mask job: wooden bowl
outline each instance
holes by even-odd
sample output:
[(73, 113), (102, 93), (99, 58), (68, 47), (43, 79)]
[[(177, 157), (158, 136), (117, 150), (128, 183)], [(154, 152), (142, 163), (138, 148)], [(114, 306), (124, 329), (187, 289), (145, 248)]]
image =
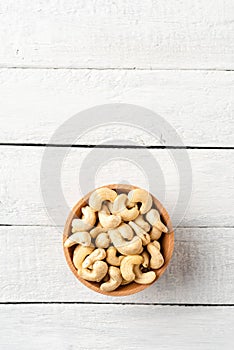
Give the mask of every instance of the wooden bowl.
[[(145, 289), (158, 280), (163, 274), (168, 266), (172, 256), (174, 248), (174, 233), (171, 221), (169, 216), (166, 210), (158, 200), (152, 195), (153, 202), (153, 207), (157, 208), (161, 215), (161, 219), (168, 228), (168, 233), (163, 233), (159, 241), (161, 245), (161, 252), (163, 256), (165, 261), (163, 266), (159, 270), (154, 270), (157, 276), (156, 280), (150, 284), (138, 284), (134, 282), (127, 285), (120, 286), (117, 290), (110, 292), (104, 292), (99, 289), (100, 283), (86, 281), (78, 275), (77, 271), (72, 261), (73, 253), (75, 246), (69, 248), (63, 247), (66, 260), (71, 270), (79, 281), (89, 288), (99, 293), (111, 296), (125, 296), (133, 294), (141, 291)], [(67, 219), (64, 230), (63, 243), (64, 243), (71, 233), (71, 226), (73, 218), (81, 217), (81, 208), (87, 205), (90, 196), (92, 191), (85, 196), (75, 205)], [(115, 184), (103, 186), (117, 191), (117, 193), (127, 193), (132, 190), (137, 188), (139, 188), (131, 185), (126, 185)]]

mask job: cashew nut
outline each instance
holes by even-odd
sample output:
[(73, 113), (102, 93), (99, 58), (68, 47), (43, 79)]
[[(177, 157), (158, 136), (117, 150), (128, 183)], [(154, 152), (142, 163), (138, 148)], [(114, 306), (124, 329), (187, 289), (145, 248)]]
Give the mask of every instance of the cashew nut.
[(95, 241), (95, 243), (96, 247), (101, 248), (108, 248), (110, 244), (110, 239), (108, 233), (102, 232), (104, 233), (100, 233), (97, 237)]
[(161, 237), (162, 233), (162, 231), (157, 228), (158, 227), (153, 226), (149, 234), (150, 234), (151, 241), (152, 240), (157, 240)]
[(122, 194), (118, 195), (115, 199), (113, 203), (112, 213), (114, 214), (118, 214), (119, 213), (125, 209), (126, 209), (126, 203), (128, 199), (128, 196), (125, 194)]
[(64, 244), (64, 247), (70, 247), (74, 245), (75, 244), (80, 244), (84, 246), (90, 246), (91, 244), (91, 237), (89, 233), (87, 232), (77, 232), (68, 237)]
[(82, 231), (89, 231), (92, 227), (92, 225), (91, 225), (83, 220), (84, 219), (77, 218), (79, 219), (73, 219), (72, 224), (72, 233), (74, 233)]
[(133, 219), (134, 223), (135, 223), (143, 229), (144, 231), (149, 232), (150, 230), (150, 226), (148, 222), (144, 220), (143, 215), (139, 215), (134, 221)]
[(94, 226), (96, 221), (96, 214), (94, 210), (88, 206), (81, 208), (82, 214), (83, 212), (82, 220), (92, 226)]
[(135, 274), (133, 270), (134, 266), (136, 265), (140, 265), (143, 261), (143, 257), (139, 255), (131, 255), (124, 257), (124, 258), (121, 262), (120, 269), (123, 279), (128, 282), (129, 281), (133, 281), (135, 278)]
[(156, 240), (152, 241), (151, 243), (156, 246), (156, 248), (160, 250), (161, 248), (161, 247), (160, 243)]
[(118, 214), (122, 215), (121, 216), (122, 220), (126, 221), (130, 221), (136, 219), (139, 214), (139, 212), (136, 204), (133, 208), (129, 209), (126, 208)]
[(131, 240), (133, 238), (134, 234), (133, 230), (128, 224), (124, 223), (122, 223), (119, 227), (118, 225), (118, 230), (124, 239)]
[(129, 201), (129, 199), (127, 199), (126, 206), (128, 209), (129, 209), (135, 206), (136, 204), (133, 202)]
[(125, 241), (118, 230), (119, 229), (114, 229), (116, 230), (112, 230), (108, 231), (110, 238), (116, 248), (120, 254), (125, 255), (130, 255), (139, 254), (141, 253), (143, 249), (142, 245), (142, 241), (138, 236), (134, 236), (132, 240), (130, 241)]
[(130, 202), (136, 203), (140, 202), (141, 204), (140, 210), (140, 214), (144, 214), (150, 210), (152, 206), (152, 198), (150, 194), (146, 191), (142, 189), (134, 189), (128, 193), (128, 198)]
[(113, 214), (113, 204), (114, 203), (107, 201), (103, 203), (107, 206), (110, 213)]
[(108, 229), (115, 228), (120, 225), (121, 221), (121, 217), (118, 215), (112, 215), (110, 214), (108, 209), (107, 206), (103, 206), (101, 211), (98, 212), (99, 221), (103, 227)]
[(153, 226), (157, 228), (161, 231), (166, 233), (168, 232), (168, 228), (162, 223), (160, 218), (160, 214), (157, 209), (152, 209), (146, 214), (146, 218), (149, 223)]
[(104, 249), (98, 248), (99, 249), (95, 249), (90, 255), (86, 257), (82, 264), (82, 268), (88, 268), (94, 264), (94, 262), (99, 261), (105, 259), (106, 255), (106, 253)]
[(107, 200), (111, 202), (113, 202), (117, 196), (117, 194), (115, 191), (105, 187), (95, 190), (92, 194), (91, 193), (89, 200), (89, 204), (92, 209), (96, 211), (98, 211), (101, 209), (102, 205), (103, 202)]
[(128, 196), (125, 194), (121, 194), (117, 196), (113, 204), (112, 214), (119, 214), (124, 221), (129, 221), (133, 220), (139, 215), (139, 211), (138, 210), (137, 205), (136, 205), (130, 209), (129, 210), (126, 206), (126, 204), (128, 200)]
[(142, 272), (139, 265), (135, 265), (133, 269), (134, 274), (135, 272), (135, 277), (134, 281), (139, 284), (148, 284), (152, 283), (155, 279), (156, 277), (156, 273), (154, 271), (150, 271), (145, 273), (142, 273)]
[(73, 263), (74, 265), (77, 269), (81, 269), (82, 268), (82, 264), (87, 255), (91, 254), (94, 249), (93, 247), (87, 247), (79, 245), (75, 248), (75, 249), (73, 253)]
[(150, 259), (149, 255), (147, 251), (143, 251), (142, 254), (143, 260), (144, 258), (142, 265), (144, 268), (148, 268), (149, 267)]
[(106, 274), (108, 270), (108, 266), (106, 262), (102, 261), (97, 261), (93, 264), (93, 268), (90, 270), (91, 269), (82, 268), (78, 269), (78, 275), (82, 278), (89, 281), (94, 281), (99, 282), (103, 279)]
[(106, 282), (101, 284), (100, 289), (103, 291), (109, 292), (114, 290), (117, 288), (118, 288), (122, 281), (122, 278), (121, 273), (119, 268), (112, 266), (110, 266), (108, 272), (110, 277), (109, 281)]
[(150, 263), (150, 267), (153, 269), (159, 269), (164, 263), (164, 259), (158, 248), (153, 243), (149, 243), (147, 246), (147, 249), (151, 256)]
[(102, 280), (103, 283), (108, 281), (109, 280), (109, 276), (108, 273), (107, 273)]
[(117, 253), (117, 249), (113, 246), (112, 246), (108, 248), (106, 252), (106, 260), (108, 264), (115, 266), (120, 266), (120, 264), (122, 260), (125, 257), (121, 255), (122, 256), (117, 256), (116, 253)]
[(138, 237), (140, 237), (142, 241), (143, 245), (148, 245), (146, 244), (150, 243), (150, 235), (140, 227), (132, 221), (130, 221), (129, 224), (133, 229)]
[(123, 193), (118, 195), (116, 191), (104, 187), (96, 190), (90, 195), (89, 204), (81, 208), (81, 218), (73, 219), (72, 224), (72, 235), (66, 239), (64, 246), (69, 248), (77, 244), (73, 253), (73, 263), (77, 270), (77, 274), (82, 278), (88, 281), (95, 282), (99, 282), (100, 290), (104, 292), (110, 292), (115, 290), (121, 285), (126, 285), (134, 281), (140, 284), (151, 284), (157, 277), (155, 270), (159, 269), (164, 263), (164, 257), (160, 251), (161, 247), (158, 241), (163, 232), (168, 232), (167, 228), (161, 220), (159, 210), (152, 209), (153, 201), (151, 196), (146, 190), (140, 189), (134, 189), (127, 194)]
[(101, 227), (98, 226), (98, 227), (93, 228), (90, 232), (90, 236), (94, 239), (98, 238), (97, 237), (100, 233), (104, 233), (107, 232), (107, 229), (105, 229)]
[(122, 278), (121, 286), (122, 285), (126, 285), (131, 283), (133, 281), (127, 281)]

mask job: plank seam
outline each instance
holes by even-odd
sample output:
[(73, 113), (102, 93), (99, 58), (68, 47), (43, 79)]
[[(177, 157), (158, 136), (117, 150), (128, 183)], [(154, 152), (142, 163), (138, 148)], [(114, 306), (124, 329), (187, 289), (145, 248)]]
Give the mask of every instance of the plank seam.
[(121, 305), (126, 306), (124, 305), (145, 306), (161, 306), (166, 307), (170, 306), (175, 307), (234, 307), (234, 304), (186, 304), (166, 303), (140, 303), (128, 302), (124, 303), (118, 302), (0, 302), (0, 305)]
[(57, 302), (59, 301), (51, 302), (32, 302), (28, 301), (30, 302), (0, 302), (0, 305), (123, 305), (148, 306), (156, 306), (169, 307), (167, 306), (176, 307), (234, 307), (234, 304), (216, 304), (218, 303), (211, 304), (213, 303), (207, 304), (199, 304), (177, 303), (143, 303), (125, 302), (127, 303), (121, 302), (71, 302), (65, 301), (67, 302)]
[(86, 70), (103, 71), (107, 70), (108, 71), (116, 71), (114, 70), (121, 71), (212, 71), (229, 72), (233, 72), (234, 70), (234, 69), (220, 68), (213, 67), (207, 68), (186, 68), (180, 67), (182, 68), (176, 67), (156, 67), (158, 68), (150, 67), (149, 68), (143, 67), (83, 67), (61, 66), (57, 67), (49, 66), (16, 66), (0, 65), (0, 69), (21, 69), (28, 70), (26, 69), (37, 70)]
[(94, 145), (90, 144), (82, 144), (78, 145), (74, 144), (61, 144), (41, 143), (0, 143), (0, 146), (21, 147), (44, 147), (65, 148), (67, 147), (72, 148), (90, 148), (111, 149), (145, 149), (187, 149), (216, 150), (234, 150), (234, 146), (181, 146), (163, 145), (147, 146), (139, 145), (119, 145), (115, 144), (111, 145), (98, 144)]

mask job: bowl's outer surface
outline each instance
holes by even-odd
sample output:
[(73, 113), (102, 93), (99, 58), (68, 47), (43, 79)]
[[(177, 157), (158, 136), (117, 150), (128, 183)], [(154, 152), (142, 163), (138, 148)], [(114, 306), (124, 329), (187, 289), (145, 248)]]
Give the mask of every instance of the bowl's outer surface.
[[(75, 247), (67, 248), (63, 247), (66, 260), (71, 270), (74, 274), (84, 285), (93, 290), (99, 293), (111, 296), (125, 296), (133, 294), (141, 291), (148, 287), (157, 281), (162, 275), (165, 271), (168, 266), (173, 254), (174, 246), (174, 233), (171, 221), (169, 216), (166, 210), (158, 200), (151, 194), (153, 201), (154, 205), (161, 214), (161, 218), (164, 223), (168, 227), (169, 233), (163, 233), (159, 241), (161, 245), (161, 251), (163, 255), (165, 261), (163, 266), (159, 269), (155, 270), (157, 277), (155, 281), (150, 284), (143, 285), (133, 282), (127, 285), (120, 286), (117, 290), (110, 292), (104, 292), (99, 289), (100, 283), (90, 282), (85, 280), (78, 275), (77, 271), (72, 262), (73, 252)], [(87, 205), (90, 196), (93, 191), (85, 196), (75, 205), (67, 219), (64, 230), (63, 243), (64, 243), (71, 233), (71, 228), (72, 220), (77, 217), (81, 217), (81, 208)], [(134, 186), (130, 185), (113, 184), (111, 185), (101, 186), (106, 187), (115, 190), (120, 193), (127, 193), (132, 190), (138, 188)]]

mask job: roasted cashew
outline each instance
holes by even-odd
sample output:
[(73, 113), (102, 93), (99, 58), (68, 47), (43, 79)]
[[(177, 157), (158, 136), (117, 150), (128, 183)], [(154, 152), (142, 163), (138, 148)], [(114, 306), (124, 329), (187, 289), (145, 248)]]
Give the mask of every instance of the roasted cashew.
[(146, 191), (142, 189), (134, 189), (128, 193), (128, 197), (129, 201), (133, 203), (137, 203), (140, 202), (141, 204), (140, 210), (140, 214), (144, 214), (150, 210), (152, 206), (152, 198), (150, 194)]
[(153, 269), (159, 269), (164, 263), (164, 259), (160, 251), (156, 246), (155, 244), (151, 243), (150, 242), (147, 246), (147, 249), (151, 256), (150, 263), (150, 267)]
[(154, 271), (150, 271), (145, 273), (142, 273), (142, 272), (139, 265), (135, 265), (133, 269), (134, 274), (135, 272), (135, 277), (134, 282), (138, 283), (139, 284), (148, 284), (152, 283), (155, 279), (156, 277), (156, 273)]
[(138, 237), (140, 237), (142, 241), (143, 245), (148, 245), (146, 244), (150, 243), (150, 235), (139, 226), (132, 221), (130, 221), (129, 224), (133, 229)]
[(110, 279), (106, 282), (101, 284), (100, 288), (102, 291), (109, 292), (114, 290), (118, 288), (122, 281), (122, 276), (119, 268), (118, 268), (114, 266), (110, 266), (108, 272)]
[(141, 254), (144, 260), (142, 264), (142, 265), (144, 268), (148, 268), (149, 266), (150, 260), (149, 253), (147, 251), (143, 251), (142, 254)]
[(68, 237), (64, 244), (64, 247), (70, 247), (76, 244), (80, 244), (84, 246), (88, 246), (88, 248), (91, 244), (91, 237), (89, 233), (87, 232), (77, 232)]
[(94, 262), (102, 260), (106, 258), (106, 253), (104, 249), (98, 248), (94, 250), (90, 255), (86, 257), (82, 264), (82, 268), (88, 268), (94, 264)]
[(112, 230), (108, 231), (110, 238), (116, 248), (119, 252), (120, 254), (125, 255), (130, 255), (139, 254), (141, 253), (143, 249), (142, 247), (142, 243), (141, 239), (137, 236), (134, 236), (132, 240), (130, 241), (125, 241), (118, 230), (119, 229), (114, 229), (116, 230)]
[(135, 220), (131, 220), (135, 222), (134, 223), (141, 227), (144, 231), (149, 232), (150, 230), (150, 226), (148, 222), (144, 220), (143, 215), (139, 215)]
[(131, 240), (133, 238), (134, 234), (133, 230), (128, 224), (124, 223), (122, 223), (119, 227), (118, 225), (118, 230), (124, 239)]
[(90, 207), (89, 206), (85, 206), (84, 208), (83, 206), (81, 210), (83, 215), (82, 218), (82, 220), (92, 226), (94, 226), (96, 222), (96, 214), (94, 210)]
[(103, 233), (105, 232), (101, 233), (97, 236), (97, 237), (95, 241), (95, 246), (99, 248), (108, 248), (110, 244), (110, 239), (108, 233)]
[(121, 262), (120, 269), (123, 279), (128, 282), (129, 281), (133, 281), (135, 278), (135, 274), (133, 270), (134, 266), (136, 265), (140, 265), (143, 261), (143, 257), (139, 255), (131, 255), (124, 257), (124, 258)]
[(126, 206), (126, 204), (128, 200), (128, 196), (125, 194), (121, 194), (117, 196), (113, 204), (112, 214), (119, 214), (124, 221), (129, 221), (133, 220), (139, 215), (139, 211), (138, 210), (137, 205), (136, 205), (130, 209), (129, 210)]
[(121, 255), (122, 256), (117, 256), (116, 253), (117, 253), (117, 249), (113, 246), (109, 247), (106, 251), (106, 260), (108, 264), (115, 266), (120, 266), (120, 264), (122, 260), (125, 257)]
[(73, 263), (77, 270), (82, 268), (82, 264), (87, 255), (91, 254), (94, 249), (93, 247), (86, 247), (79, 245), (75, 248), (75, 249), (73, 253)]
[(162, 231), (157, 228), (158, 227), (153, 226), (149, 234), (150, 234), (151, 241), (152, 240), (157, 240), (161, 237), (162, 233)]
[(157, 228), (161, 231), (166, 233), (168, 232), (168, 228), (161, 222), (160, 214), (157, 209), (152, 209), (146, 214), (146, 218), (149, 223), (153, 226)]
[(101, 210), (102, 204), (103, 202), (107, 200), (111, 202), (113, 202), (117, 196), (117, 194), (115, 191), (105, 187), (95, 190), (90, 196), (89, 201), (89, 205), (93, 210), (97, 211)]
[(91, 269), (82, 268), (78, 269), (78, 275), (82, 278), (89, 281), (94, 281), (99, 282), (103, 279), (106, 274), (108, 270), (108, 266), (106, 262), (102, 261), (96, 261), (93, 265), (92, 269), (90, 270)]
[(112, 215), (110, 214), (108, 209), (107, 206), (104, 205), (102, 208), (102, 210), (98, 212), (99, 222), (100, 220), (101, 225), (105, 228), (110, 229), (115, 228), (120, 225), (121, 221), (122, 221), (120, 215)]

